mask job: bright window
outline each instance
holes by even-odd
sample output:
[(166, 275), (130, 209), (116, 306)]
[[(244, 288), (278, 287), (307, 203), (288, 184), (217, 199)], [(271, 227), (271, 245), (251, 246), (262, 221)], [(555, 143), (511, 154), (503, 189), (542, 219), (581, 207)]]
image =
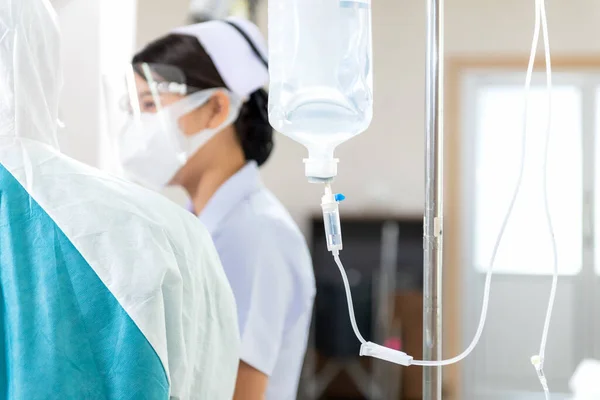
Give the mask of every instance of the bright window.
[[(471, 192), (473, 196), (473, 260), (477, 269), (484, 271), (488, 268), (494, 245), (513, 193), (519, 172), (523, 128), (524, 94), (522, 86), (495, 84), (477, 85), (473, 95), (475, 100), (472, 121), (473, 154)], [(564, 275), (575, 275), (582, 269), (582, 102), (580, 90), (576, 86), (563, 85), (553, 87), (552, 125), (548, 169), (548, 194), (555, 235), (558, 244), (559, 272)], [(531, 92), (525, 167), (522, 187), (497, 257), (495, 272), (509, 274), (543, 275), (552, 273), (553, 264), (550, 238), (545, 217), (543, 191), (545, 126), (548, 114), (547, 97), (544, 86), (534, 86)]]

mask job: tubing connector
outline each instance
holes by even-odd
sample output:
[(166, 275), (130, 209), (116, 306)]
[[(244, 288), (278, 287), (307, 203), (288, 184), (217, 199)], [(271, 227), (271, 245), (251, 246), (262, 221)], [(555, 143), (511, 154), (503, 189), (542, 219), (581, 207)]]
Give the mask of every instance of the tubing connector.
[(304, 159), (305, 167), (305, 174), (310, 182), (318, 183), (323, 182), (330, 182), (334, 179), (337, 174), (337, 165), (339, 160), (331, 158), (327, 159), (319, 159), (310, 158)]
[(309, 157), (304, 159), (305, 167), (305, 174), (311, 183), (331, 183), (337, 175), (339, 159), (334, 158), (333, 148), (312, 147), (308, 145)]
[(344, 196), (340, 194), (334, 195), (330, 184), (325, 184), (325, 193), (322, 198), (321, 205), (323, 214), (323, 218), (328, 251), (329, 251), (334, 255), (339, 255), (339, 253), (343, 248), (341, 226), (339, 212), (339, 202), (345, 200)]
[(531, 362), (535, 369), (539, 380), (542, 387), (545, 392), (545, 393), (549, 393), (549, 389), (547, 379), (545, 375), (543, 370), (544, 360), (540, 355), (535, 355), (531, 357)]
[(411, 366), (413, 359), (413, 357), (406, 354), (406, 353), (388, 348), (371, 342), (367, 342), (362, 345), (360, 351), (360, 356), (366, 356), (371, 357), (390, 362), (396, 364), (406, 366)]
[(542, 369), (543, 362), (542, 358), (538, 355), (533, 355), (530, 360), (533, 366), (535, 367), (536, 371), (538, 371)]

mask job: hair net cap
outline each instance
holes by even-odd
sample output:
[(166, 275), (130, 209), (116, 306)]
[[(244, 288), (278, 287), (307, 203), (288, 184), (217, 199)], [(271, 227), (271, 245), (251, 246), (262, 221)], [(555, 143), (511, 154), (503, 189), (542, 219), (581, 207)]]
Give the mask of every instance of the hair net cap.
[[(222, 21), (210, 21), (174, 29), (172, 33), (196, 37), (209, 55), (228, 88), (234, 93), (243, 98), (247, 96), (266, 85), (269, 77), (267, 68), (255, 53), (246, 39), (232, 26)], [(266, 43), (257, 26), (247, 20), (240, 18), (232, 17), (227, 19), (245, 32), (264, 59), (267, 59), (267, 48)]]

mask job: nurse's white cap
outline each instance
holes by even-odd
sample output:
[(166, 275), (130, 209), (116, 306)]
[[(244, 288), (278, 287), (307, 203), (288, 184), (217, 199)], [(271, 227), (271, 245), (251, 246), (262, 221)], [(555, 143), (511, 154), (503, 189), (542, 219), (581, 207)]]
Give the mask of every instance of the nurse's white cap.
[[(247, 20), (241, 18), (231, 17), (224, 21), (215, 20), (182, 27), (175, 29), (170, 33), (195, 36), (211, 58), (217, 70), (230, 90), (241, 98), (245, 98), (257, 90), (264, 87), (268, 82), (269, 77), (268, 70), (264, 62), (267, 58), (267, 48), (265, 40), (256, 25)], [(230, 22), (243, 31), (253, 44), (257, 52), (261, 55), (263, 60), (258, 56), (246, 39), (236, 28), (225, 21)]]

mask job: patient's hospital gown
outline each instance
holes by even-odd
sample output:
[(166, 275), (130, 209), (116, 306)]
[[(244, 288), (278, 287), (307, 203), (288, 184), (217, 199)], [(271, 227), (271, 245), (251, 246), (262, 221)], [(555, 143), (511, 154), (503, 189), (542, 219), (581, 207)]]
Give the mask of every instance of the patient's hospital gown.
[(56, 144), (56, 123), (61, 80), (59, 56), (59, 35), (54, 11), (47, 0), (2, 0), (0, 10), (0, 299), (2, 303), (0, 323), (0, 396), (11, 399), (211, 399), (230, 399), (233, 394), (238, 363), (239, 339), (234, 299), (209, 235), (193, 216), (156, 194), (88, 167), (61, 154)]

